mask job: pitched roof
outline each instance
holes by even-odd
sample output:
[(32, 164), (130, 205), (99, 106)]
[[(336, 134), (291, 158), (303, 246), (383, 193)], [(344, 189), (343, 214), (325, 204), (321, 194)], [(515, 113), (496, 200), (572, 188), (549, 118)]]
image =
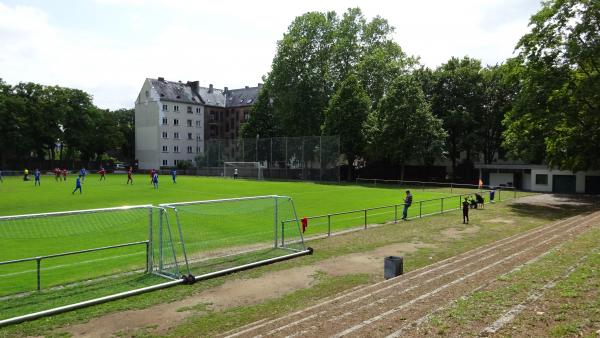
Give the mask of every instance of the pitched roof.
[(166, 81), (161, 79), (160, 80), (154, 79), (149, 79), (153, 87), (157, 92), (162, 100), (189, 103), (195, 104), (199, 104), (203, 103), (200, 97), (197, 93), (193, 93), (192, 89), (190, 85), (179, 82)]
[(148, 79), (160, 96), (161, 100), (198, 104), (203, 104), (211, 106), (227, 108), (230, 107), (241, 107), (253, 105), (257, 98), (260, 87), (247, 87), (239, 89), (226, 90), (216, 89), (211, 87), (207, 88), (198, 86), (198, 82), (190, 82), (186, 83), (167, 81), (162, 78), (157, 79)]

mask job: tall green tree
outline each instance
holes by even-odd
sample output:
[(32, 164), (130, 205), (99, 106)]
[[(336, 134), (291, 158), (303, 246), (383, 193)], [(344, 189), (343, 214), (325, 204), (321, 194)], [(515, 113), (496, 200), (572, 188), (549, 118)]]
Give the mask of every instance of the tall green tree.
[(552, 166), (576, 171), (600, 167), (600, 119), (600, 2), (588, 0), (551, 0), (543, 3), (542, 9), (532, 17), (530, 22), (531, 32), (522, 37), (517, 46), (520, 52), (518, 59), (522, 65), (521, 75), (522, 87), (510, 113), (505, 120), (506, 129), (504, 145), (511, 156), (538, 163), (543, 161)]
[(354, 175), (354, 168), (353, 164), (357, 156), (362, 154), (366, 143), (366, 139), (364, 133), (364, 125), (368, 116), (371, 104), (370, 99), (366, 92), (362, 87), (356, 74), (349, 74), (347, 78), (341, 83), (338, 89), (331, 99), (328, 107), (325, 112), (325, 121), (323, 127), (323, 135), (339, 135), (341, 152), (345, 155), (348, 162), (348, 180), (351, 181)]
[(368, 120), (369, 146), (372, 152), (378, 157), (388, 161), (393, 164), (401, 166), (403, 179), (405, 165), (411, 161), (419, 161), (425, 164), (442, 156), (444, 141), (447, 135), (443, 128), (441, 119), (435, 117), (432, 113), (430, 106), (425, 99), (419, 81), (412, 76), (405, 75), (397, 78), (392, 84), (388, 95), (381, 100), (378, 110), (372, 113)]
[(475, 149), (475, 143), (477, 139), (475, 117), (483, 115), (484, 89), (481, 71), (482, 69), (480, 61), (466, 57), (459, 59), (454, 57), (433, 72), (434, 82), (431, 88), (432, 92), (426, 95), (431, 98), (432, 110), (435, 116), (442, 119), (444, 128), (447, 132), (448, 136), (446, 143), (448, 155), (452, 163), (452, 175), (456, 173), (457, 161), (462, 151), (466, 152), (468, 162), (470, 161), (472, 153)]

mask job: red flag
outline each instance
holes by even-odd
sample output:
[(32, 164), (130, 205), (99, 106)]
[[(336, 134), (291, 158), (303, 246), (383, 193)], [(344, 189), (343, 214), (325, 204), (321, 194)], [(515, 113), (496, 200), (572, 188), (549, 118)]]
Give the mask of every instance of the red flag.
[(304, 233), (308, 225), (308, 219), (309, 218), (305, 217), (301, 219), (302, 231)]

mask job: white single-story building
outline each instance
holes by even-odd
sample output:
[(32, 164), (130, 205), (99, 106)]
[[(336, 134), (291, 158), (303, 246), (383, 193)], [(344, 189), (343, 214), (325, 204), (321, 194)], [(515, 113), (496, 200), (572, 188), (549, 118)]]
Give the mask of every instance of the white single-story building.
[(515, 164), (475, 164), (475, 168), (479, 170), (480, 176), (485, 185), (496, 186), (513, 186), (519, 189), (529, 191), (563, 193), (575, 193), (600, 194), (600, 171), (583, 171), (575, 172), (564, 170), (556, 170), (543, 165)]

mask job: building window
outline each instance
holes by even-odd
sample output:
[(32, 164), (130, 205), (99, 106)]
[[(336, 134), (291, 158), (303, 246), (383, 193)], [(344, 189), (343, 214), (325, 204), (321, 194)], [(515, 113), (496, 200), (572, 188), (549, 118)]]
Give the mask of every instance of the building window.
[(174, 125), (177, 126), (179, 125), (179, 120), (178, 119), (174, 119), (173, 122)]
[(197, 141), (202, 141), (201, 137), (199, 134), (197, 137)]
[(162, 106), (162, 110), (164, 111), (168, 111), (168, 105), (167, 104), (163, 104)]
[(173, 150), (175, 153), (179, 153), (179, 147), (178, 146), (174, 146), (173, 149)]
[(168, 164), (167, 160), (163, 160), (162, 163), (163, 166), (167, 166)]
[(179, 112), (179, 106), (175, 105), (174, 104), (174, 109), (173, 107), (174, 112)]
[(202, 121), (198, 120), (196, 122), (196, 127), (201, 127), (201, 122)]
[(188, 127), (192, 127), (192, 120), (187, 120), (187, 125)]
[(168, 138), (167, 132), (162, 132), (162, 138), (166, 139), (167, 138)]
[(179, 133), (178, 132), (174, 132), (174, 139), (179, 139)]
[(192, 146), (188, 146), (187, 148), (187, 152), (190, 153), (192, 153)]
[(166, 145), (163, 145), (162, 148), (163, 153), (164, 152), (168, 152), (168, 149)]
[(162, 121), (162, 125), (167, 125), (168, 123), (168, 119), (167, 118), (163, 118)]
[(187, 113), (191, 114), (192, 112), (192, 107), (191, 106), (187, 106)]
[(149, 91), (146, 90), (145, 93), (145, 97), (148, 98), (149, 96)]
[(210, 121), (214, 121), (215, 119), (215, 112), (213, 111), (211, 111), (209, 117)]
[(201, 108), (199, 107), (196, 108), (196, 113), (199, 114), (201, 114)]
[(193, 140), (193, 138), (192, 133), (188, 133), (188, 140)]
[(176, 166), (178, 164), (178, 160), (173, 160), (173, 164)]
[(247, 110), (245, 113), (244, 111), (244, 120), (245, 122), (249, 120), (250, 114)]
[(548, 175), (546, 174), (536, 174), (535, 181), (537, 185), (547, 185), (548, 183)]

